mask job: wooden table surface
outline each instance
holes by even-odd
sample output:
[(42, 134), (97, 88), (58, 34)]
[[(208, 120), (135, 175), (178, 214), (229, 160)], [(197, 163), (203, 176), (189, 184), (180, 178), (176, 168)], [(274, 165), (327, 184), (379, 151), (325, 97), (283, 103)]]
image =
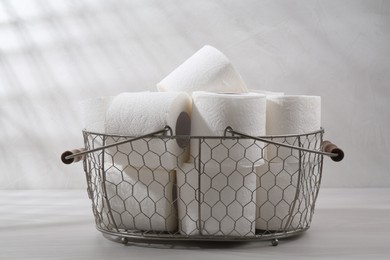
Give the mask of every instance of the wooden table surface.
[(107, 240), (95, 229), (91, 206), (85, 190), (6, 190), (0, 191), (0, 259), (166, 259), (236, 259), (312, 259), (318, 257), (332, 259), (390, 259), (390, 189), (321, 189), (319, 196), (311, 228), (302, 236), (280, 240), (278, 247), (272, 247), (269, 242), (229, 243), (218, 243), (214, 242), (200, 243), (146, 244), (138, 245), (130, 244), (126, 246)]

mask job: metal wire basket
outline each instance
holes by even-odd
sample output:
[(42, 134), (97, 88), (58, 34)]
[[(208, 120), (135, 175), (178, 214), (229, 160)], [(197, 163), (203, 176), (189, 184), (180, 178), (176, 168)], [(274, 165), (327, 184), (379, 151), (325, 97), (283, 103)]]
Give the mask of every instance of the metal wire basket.
[(130, 239), (141, 240), (197, 240), (234, 241), (271, 240), (273, 245), (278, 245), (278, 239), (302, 233), (310, 227), (321, 180), (323, 156), (329, 156), (336, 161), (341, 161), (344, 152), (328, 141), (323, 141), (323, 129), (311, 133), (292, 135), (255, 137), (226, 128), (224, 136), (173, 136), (170, 127), (166, 129), (135, 138), (126, 136), (109, 135), (83, 131), (85, 148), (65, 152), (62, 156), (63, 162), (68, 164), (83, 159), (84, 168), (97, 229), (105, 234), (117, 236), (126, 244)]

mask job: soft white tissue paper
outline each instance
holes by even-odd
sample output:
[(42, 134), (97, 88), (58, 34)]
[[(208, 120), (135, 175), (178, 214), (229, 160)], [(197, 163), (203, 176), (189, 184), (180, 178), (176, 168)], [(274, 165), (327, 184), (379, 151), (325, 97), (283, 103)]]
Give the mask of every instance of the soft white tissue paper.
[(138, 230), (169, 231), (173, 232), (177, 230), (177, 212), (174, 203), (174, 195), (175, 171), (155, 170), (151, 170), (145, 167), (138, 169), (128, 166), (125, 169), (114, 167), (109, 168), (106, 172), (106, 180), (104, 184), (106, 189), (108, 202), (103, 199), (104, 207), (103, 213), (104, 218), (110, 218), (109, 209), (110, 209), (117, 228), (122, 229)]
[(203, 173), (201, 175), (201, 191), (203, 196), (203, 200), (201, 204), (202, 235), (250, 236), (255, 235), (256, 204), (256, 172), (250, 168), (246, 168), (238, 166), (236, 167), (222, 163), (219, 167), (211, 161), (204, 165)]
[[(191, 135), (196, 136), (223, 136), (226, 127), (231, 126), (233, 130), (253, 136), (260, 136), (265, 135), (266, 105), (266, 96), (254, 93), (230, 94), (203, 92), (194, 92), (192, 95), (193, 103)], [(232, 164), (238, 163), (241, 166), (248, 166), (259, 165), (263, 163), (263, 143), (252, 139), (240, 140), (238, 145), (236, 140), (222, 139), (206, 139), (202, 142), (201, 149), (213, 149), (213, 159), (220, 162), (228, 157)], [(191, 156), (197, 157), (199, 153), (199, 140), (193, 139), (191, 142)], [(202, 152), (202, 161), (209, 160), (205, 156)]]
[(184, 91), (190, 93), (197, 91), (207, 91), (221, 93), (239, 93), (248, 92), (248, 90), (240, 75), (233, 66), (227, 57), (222, 52), (211, 46), (206, 45), (188, 59), (160, 82), (156, 85), (159, 91)]
[[(290, 95), (286, 95), (282, 96), (267, 96), (266, 135), (278, 135), (301, 134), (307, 133), (320, 130), (321, 124), (321, 96)], [(299, 162), (299, 151), (283, 147), (278, 147), (274, 145), (269, 145), (267, 148), (267, 159), (273, 162), (279, 162), (285, 160), (292, 163)], [(297, 138), (293, 137), (291, 138), (276, 138), (272, 141), (280, 142), (296, 146), (300, 146)]]
[[(306, 202), (303, 195), (305, 187), (299, 186), (298, 179), (299, 174), (300, 174), (299, 163), (267, 163), (257, 168), (257, 188), (256, 192), (257, 196), (256, 201), (257, 205), (256, 216), (256, 229), (273, 231), (290, 230), (296, 229), (303, 226), (305, 222), (305, 217), (308, 213)], [(301, 171), (301, 175), (303, 175), (303, 171)], [(300, 182), (306, 182), (304, 180)]]
[(178, 199), (177, 197), (178, 212), (179, 232), (186, 235), (199, 235), (200, 233), (199, 213), (200, 201), (199, 197), (200, 193), (199, 180), (199, 171), (195, 167), (194, 163), (184, 163), (181, 167), (176, 168), (177, 188)]
[[(172, 135), (190, 135), (190, 129), (191, 99), (185, 92), (140, 92), (138, 93), (123, 93), (114, 98), (107, 112), (105, 125), (106, 129), (106, 133), (136, 137), (160, 130), (164, 129), (165, 126), (169, 126), (172, 130)], [(155, 139), (143, 139), (122, 145), (109, 148), (108, 150), (115, 164), (128, 165), (135, 167), (147, 166), (153, 169), (160, 167), (167, 169), (173, 169), (187, 159), (187, 155), (185, 149), (181, 148), (176, 139)], [(107, 139), (107, 145), (124, 140), (124, 138), (115, 137)]]
[(299, 134), (319, 130), (321, 126), (321, 96), (284, 95), (282, 96), (270, 96), (267, 100), (267, 134), (275, 135), (288, 134)]
[(163, 129), (167, 125), (171, 127), (173, 131), (175, 131), (178, 118), (182, 112), (189, 114), (191, 113), (191, 99), (186, 93), (182, 92), (135, 92), (131, 93), (122, 93), (115, 97), (110, 106), (107, 112), (106, 121), (106, 127), (107, 133), (133, 136), (137, 136)]
[[(199, 174), (194, 163), (190, 164), (183, 164), (184, 168), (177, 169), (178, 198), (179, 230), (182, 234), (191, 235), (196, 235), (200, 234), (205, 235), (242, 236), (250, 236), (255, 234), (256, 202), (256, 174), (251, 168), (235, 167), (223, 163), (217, 165), (211, 161), (202, 165), (203, 171)], [(199, 176), (201, 181), (201, 184), (199, 188)]]
[(105, 133), (106, 113), (114, 98), (114, 97), (110, 96), (105, 97), (101, 97), (84, 100), (79, 103), (80, 108), (83, 127), (88, 131), (92, 132), (101, 133)]

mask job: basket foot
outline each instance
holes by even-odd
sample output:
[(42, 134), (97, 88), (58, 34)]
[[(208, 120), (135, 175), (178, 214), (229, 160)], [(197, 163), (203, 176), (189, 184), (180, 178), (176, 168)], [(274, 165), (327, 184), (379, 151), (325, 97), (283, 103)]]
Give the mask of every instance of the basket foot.
[(277, 246), (279, 242), (277, 238), (273, 239), (271, 242), (272, 246)]
[(129, 241), (128, 238), (124, 237), (121, 238), (121, 243), (125, 245), (127, 245)]

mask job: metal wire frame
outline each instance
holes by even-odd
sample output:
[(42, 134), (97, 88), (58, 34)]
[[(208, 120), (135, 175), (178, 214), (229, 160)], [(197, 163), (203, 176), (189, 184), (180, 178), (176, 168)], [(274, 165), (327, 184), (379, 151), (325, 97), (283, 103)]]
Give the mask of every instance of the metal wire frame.
[[(161, 130), (142, 137), (135, 138), (117, 135), (108, 135), (83, 131), (87, 157), (84, 158), (84, 170), (86, 174), (89, 196), (92, 201), (92, 207), (95, 218), (97, 229), (103, 233), (120, 237), (125, 239), (158, 240), (196, 240), (231, 241), (274, 240), (300, 234), (309, 228), (312, 218), (321, 180), (323, 159), (323, 155), (333, 156), (333, 154), (325, 153), (320, 151), (324, 130), (304, 134), (294, 135), (252, 137), (227, 128), (223, 137), (208, 136), (178, 136), (166, 135), (171, 129)], [(162, 142), (164, 148), (162, 154), (158, 154), (160, 161), (162, 157), (168, 154), (175, 158), (182, 158), (187, 152), (185, 148), (178, 154), (172, 154), (168, 147), (168, 142), (175, 142), (176, 138), (187, 139), (191, 146), (198, 145), (198, 153), (191, 156), (190, 160), (198, 174), (198, 186), (193, 188), (196, 195), (194, 199), (199, 218), (195, 220), (195, 232), (188, 232), (181, 227), (189, 223), (187, 218), (189, 204), (181, 199), (180, 188), (185, 187), (175, 179), (169, 189), (176, 190), (176, 195), (168, 203), (176, 210), (173, 214), (178, 224), (174, 229), (153, 229), (153, 225), (145, 229), (137, 228), (136, 222), (129, 223), (122, 215), (126, 214), (128, 219), (140, 214), (152, 224), (151, 219), (142, 212), (132, 214), (132, 208), (127, 207), (126, 200), (135, 195), (133, 189), (140, 181), (141, 176), (139, 168), (133, 177), (138, 178), (134, 183), (129, 183), (124, 168), (132, 166), (126, 165), (122, 168), (117, 168), (116, 161), (123, 150), (119, 146), (130, 145), (127, 156), (130, 164), (135, 160), (132, 156), (137, 141), (146, 144), (148, 149), (145, 153), (140, 155), (144, 161), (148, 153), (155, 153), (152, 142), (157, 141)], [(253, 201), (260, 189), (266, 189), (266, 201), (261, 205), (256, 205), (256, 218), (252, 218), (249, 225), (255, 231), (244, 234), (237, 233), (235, 229), (237, 223), (233, 221), (233, 229), (226, 232), (213, 233), (202, 232), (207, 219), (202, 219), (203, 205), (206, 205), (205, 196), (213, 187), (206, 189), (202, 186), (208, 177), (205, 169), (210, 161), (214, 162), (218, 153), (212, 153), (222, 147), (226, 147), (226, 142), (230, 142), (230, 149), (227, 156), (219, 160), (218, 165), (223, 165), (225, 159), (231, 157), (230, 153), (233, 146), (243, 146), (243, 154), (234, 167), (235, 172), (240, 170), (242, 159), (247, 161), (246, 152), (254, 145), (261, 153), (258, 159), (252, 161), (248, 168), (255, 172), (259, 162), (270, 165), (281, 165), (281, 171), (277, 172), (269, 165), (262, 176), (256, 175), (257, 187), (252, 191), (250, 196)], [(278, 159), (279, 154), (273, 158), (266, 158), (267, 151), (272, 148), (281, 151), (280, 149), (290, 150), (290, 155)], [(131, 187), (133, 193), (126, 198), (118, 199), (120, 191), (119, 185)], [(268, 188), (262, 187), (261, 179), (270, 177), (275, 179)], [(282, 178), (282, 173), (286, 179), (290, 178), (290, 183), (285, 184), (284, 189), (280, 188), (277, 181)], [(111, 169), (117, 170), (121, 180), (116, 183), (112, 181)], [(274, 215), (267, 219), (262, 219), (261, 214), (265, 212), (266, 205)], [(278, 196), (270, 194), (277, 189), (282, 195), (282, 199), (276, 203), (271, 198)], [(153, 175), (158, 171), (146, 165), (142, 167)], [(178, 208), (185, 206), (184, 217), (177, 212)], [(175, 170), (178, 178), (179, 172), (186, 173), (179, 165)], [(296, 165), (292, 173), (287, 171), (288, 165)], [(118, 201), (124, 205), (124, 210), (118, 210)], [(287, 209), (277, 209), (283, 203), (287, 205)], [(160, 163), (157, 168), (167, 171), (172, 170), (164, 168)], [(242, 145), (245, 140), (251, 142), (247, 147)], [(257, 229), (258, 219), (264, 224)], [(221, 190), (219, 190), (219, 199), (218, 203), (222, 201)], [(232, 191), (237, 202), (237, 190)], [(224, 175), (220, 166), (218, 176)], [(154, 208), (153, 216), (157, 214), (156, 206)], [(287, 189), (294, 190), (286, 195)], [(146, 191), (152, 186), (145, 185)], [(163, 215), (163, 219), (172, 215)], [(140, 203), (151, 198), (144, 198)], [(226, 229), (220, 226), (220, 231)], [(225, 188), (231, 184), (226, 184)], [(212, 183), (211, 179), (208, 184)]]

